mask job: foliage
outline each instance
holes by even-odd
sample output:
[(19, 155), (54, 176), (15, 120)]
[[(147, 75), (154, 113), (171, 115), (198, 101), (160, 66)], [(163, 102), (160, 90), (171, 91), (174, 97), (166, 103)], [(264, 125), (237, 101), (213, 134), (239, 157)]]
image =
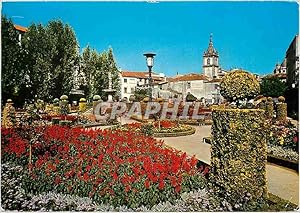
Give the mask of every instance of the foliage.
[(2, 100), (6, 101), (9, 98), (13, 98), (18, 106), (24, 101), (18, 99), (19, 97), (22, 98), (19, 94), (21, 92), (21, 88), (24, 83), (25, 78), (24, 77), (26, 65), (25, 67), (25, 58), (26, 54), (19, 41), (19, 34), (14, 28), (12, 21), (4, 16), (2, 16), (1, 21), (1, 33), (2, 55), (1, 78)]
[(213, 119), (212, 132), (213, 138), (211, 142), (211, 174), (210, 179), (218, 196), (223, 197), (230, 202), (234, 207), (236, 203), (243, 203), (242, 209), (247, 208), (251, 208), (260, 204), (264, 204), (267, 194), (266, 173), (267, 151), (264, 117), (264, 111), (257, 109), (253, 110), (249, 109), (214, 109), (212, 115)]
[(282, 102), (278, 102), (280, 103), (277, 103), (276, 108), (277, 106), (276, 115), (276, 119), (279, 121), (285, 121), (287, 118), (287, 104)]
[(138, 88), (134, 91), (135, 101), (139, 102), (143, 100), (148, 94), (148, 90), (146, 89)]
[(45, 26), (38, 24), (33, 24), (29, 26), (28, 31), (24, 35), (24, 49), (28, 54), (26, 58), (26, 89), (30, 91), (28, 99), (33, 99), (35, 94), (39, 98), (48, 101), (52, 100), (55, 97), (60, 96), (66, 93), (68, 94), (74, 85), (75, 74), (78, 67), (79, 60), (78, 55), (78, 45), (74, 31), (68, 24), (64, 24), (60, 21), (51, 21)]
[(120, 91), (119, 72), (111, 48), (107, 51), (100, 54), (88, 47), (84, 51), (81, 58), (79, 54), (79, 48), (75, 33), (69, 24), (64, 24), (59, 20), (51, 21), (46, 25), (32, 23), (22, 37), (21, 44), (18, 40), (18, 33), (14, 28), (13, 23), (2, 15), (2, 36), (3, 48), (2, 55), (3, 59), (2, 70), (2, 83), (3, 99), (5, 100), (9, 97), (15, 99), (18, 106), (23, 104), (25, 100), (31, 100), (39, 98), (49, 102), (55, 97), (65, 94), (69, 94), (72, 88), (76, 88), (83, 89), (91, 100), (93, 94), (97, 94), (104, 95), (103, 89), (108, 88), (108, 72), (112, 72), (113, 88)]
[(197, 99), (193, 94), (189, 93), (188, 93), (186, 97), (186, 101), (188, 102), (192, 102), (197, 100)]
[[(66, 193), (76, 195), (83, 197), (91, 197), (94, 201), (99, 202), (109, 203), (115, 206), (126, 205), (129, 207), (136, 207), (144, 204), (151, 206), (161, 201), (171, 201), (179, 197), (179, 192), (184, 192), (203, 187), (203, 177), (198, 172), (196, 165), (197, 161), (194, 157), (190, 158), (183, 153), (167, 148), (163, 148), (163, 143), (154, 139), (137, 133), (120, 131), (83, 130), (78, 128), (71, 129), (66, 127), (51, 126), (36, 132), (43, 133), (36, 144), (34, 144), (32, 150), (34, 158), (34, 162), (32, 170), (32, 176), (28, 177), (24, 182), (25, 190), (30, 193), (40, 193), (54, 190), (61, 193)], [(2, 152), (13, 157), (18, 158), (25, 156), (28, 152), (28, 141), (23, 139), (16, 133), (12, 136), (10, 132), (2, 131)], [(11, 144), (15, 140), (11, 137), (18, 137), (23, 149), (16, 149)]]
[(266, 104), (266, 109), (265, 113), (267, 118), (270, 119), (272, 119), (274, 114), (274, 106), (273, 101), (271, 97), (268, 97)]
[(298, 134), (299, 134), (298, 130), (291, 122), (287, 121), (275, 121), (277, 122), (271, 124), (270, 126), (268, 138), (268, 143), (271, 145), (276, 146), (280, 146), (284, 148), (291, 149), (295, 151), (298, 151), (299, 142), (298, 138)]
[(1, 120), (2, 124), (1, 123), (2, 127), (8, 128), (13, 127), (16, 125), (16, 113), (15, 109), (12, 104), (13, 103), (6, 103), (6, 104), (3, 110), (2, 121)]
[(220, 92), (222, 96), (226, 99), (231, 102), (234, 101), (242, 101), (245, 99), (249, 100), (247, 99), (253, 98), (258, 95), (260, 90), (260, 86), (255, 76), (245, 71), (241, 70), (237, 70), (227, 73), (222, 79), (220, 85)]
[(21, 166), (17, 166), (11, 163), (1, 163), (1, 207), (5, 210), (14, 210), (23, 209), (24, 207), (24, 203), (28, 200), (30, 199), (30, 195), (25, 192), (25, 191), (22, 187), (22, 179), (24, 175), (24, 170)]
[(277, 158), (290, 160), (295, 162), (299, 162), (299, 153), (289, 148), (283, 148), (282, 146), (274, 145), (268, 145), (268, 155), (269, 155), (273, 156)]
[[(194, 129), (190, 126), (181, 124), (178, 124), (178, 122), (170, 120), (163, 120), (159, 121), (156, 121), (152, 123), (132, 123), (123, 125), (121, 128), (118, 128), (123, 131), (131, 131), (140, 132), (148, 136), (151, 135), (153, 135), (157, 133), (176, 133), (188, 131)], [(160, 124), (160, 129), (159, 126), (159, 122)]]
[[(99, 54), (95, 49), (91, 49), (88, 45), (83, 51), (81, 58), (82, 63), (80, 73), (81, 78), (80, 85), (80, 89), (84, 89), (86, 96), (87, 94), (88, 99), (92, 99), (94, 94), (98, 94), (103, 97), (107, 96), (103, 90), (108, 88), (108, 73), (110, 72), (112, 76), (112, 86), (117, 92), (120, 91), (119, 72), (113, 55), (113, 51), (110, 47), (107, 51)], [(119, 94), (117, 93), (114, 95), (116, 96)]]
[(286, 83), (282, 82), (279, 78), (275, 77), (271, 78), (264, 78), (261, 83), (260, 86), (261, 87), (261, 91), (260, 93), (265, 96), (275, 97), (282, 96), (283, 96), (287, 88)]

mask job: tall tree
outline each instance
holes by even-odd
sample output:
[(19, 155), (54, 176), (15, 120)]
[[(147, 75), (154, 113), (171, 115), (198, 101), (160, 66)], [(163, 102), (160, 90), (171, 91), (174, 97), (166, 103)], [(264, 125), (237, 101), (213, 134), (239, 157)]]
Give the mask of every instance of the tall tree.
[(275, 77), (271, 77), (273, 78), (267, 78), (263, 79), (260, 86), (261, 90), (261, 94), (265, 96), (275, 97), (284, 96), (284, 94), (287, 88), (286, 85), (286, 83), (282, 82), (279, 78)]
[(107, 95), (104, 91), (104, 89), (107, 89), (109, 85), (108, 76), (109, 72), (111, 73), (113, 86), (112, 87), (117, 91), (115, 95), (116, 97), (120, 90), (119, 72), (114, 58), (113, 53), (111, 48), (106, 52), (99, 53), (95, 50), (88, 46), (83, 50), (82, 57), (82, 64), (81, 69), (85, 77), (84, 76), (85, 81), (81, 88), (84, 88), (87, 95), (90, 99), (96, 94), (101, 96), (104, 100)]
[(41, 98), (49, 101), (64, 94), (68, 94), (72, 88), (74, 83), (74, 74), (79, 63), (78, 46), (75, 34), (69, 25), (65, 25), (60, 21), (50, 21), (47, 26), (33, 24), (28, 28), (28, 32), (25, 34), (24, 45), (27, 55), (26, 65), (27, 69), (26, 76), (28, 80), (28, 85), (32, 92), (33, 98)]
[(25, 53), (19, 40), (19, 34), (14, 27), (12, 21), (8, 19), (4, 16), (1, 17), (1, 23), (2, 55), (2, 77), (1, 82), (2, 88), (2, 100), (6, 101), (5, 100), (9, 98), (13, 98), (15, 103), (19, 101), (19, 95), (22, 85), (24, 82), (24, 73), (25, 69), (24, 64)]

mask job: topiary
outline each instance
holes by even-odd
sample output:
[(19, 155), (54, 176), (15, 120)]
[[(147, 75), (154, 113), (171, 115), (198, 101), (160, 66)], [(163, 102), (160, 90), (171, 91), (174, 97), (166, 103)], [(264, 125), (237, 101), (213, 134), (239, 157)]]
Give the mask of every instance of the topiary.
[(68, 96), (66, 95), (62, 95), (60, 98), (60, 100), (68, 100)]
[(255, 97), (259, 94), (260, 90), (260, 86), (259, 83), (255, 77), (255, 76), (243, 70), (234, 70), (225, 75), (222, 79), (220, 83), (220, 92), (222, 96), (226, 99), (231, 102), (236, 101), (243, 100), (247, 99), (248, 100)]
[(278, 101), (282, 103), (285, 102), (285, 98), (283, 96), (279, 96), (278, 99)]
[(97, 101), (101, 99), (100, 95), (94, 95), (93, 97), (93, 101)]
[(79, 102), (86, 102), (86, 99), (84, 98), (80, 98)]
[(129, 100), (129, 101), (134, 102), (136, 98), (135, 95), (130, 95)]

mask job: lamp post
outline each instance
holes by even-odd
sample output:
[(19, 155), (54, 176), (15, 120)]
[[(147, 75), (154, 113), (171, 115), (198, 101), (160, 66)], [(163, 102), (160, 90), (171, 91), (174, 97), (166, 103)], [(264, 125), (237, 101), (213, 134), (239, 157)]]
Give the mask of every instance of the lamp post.
[(152, 99), (152, 69), (154, 62), (154, 56), (157, 54), (151, 53), (145, 53), (144, 55), (146, 58), (146, 63), (148, 67), (149, 75), (148, 82), (149, 80), (149, 100), (151, 103)]

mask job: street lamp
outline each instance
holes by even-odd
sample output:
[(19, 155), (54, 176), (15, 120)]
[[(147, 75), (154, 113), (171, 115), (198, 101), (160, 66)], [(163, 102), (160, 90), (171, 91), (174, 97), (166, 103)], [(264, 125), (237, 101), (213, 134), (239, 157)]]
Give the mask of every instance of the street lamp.
[(149, 75), (149, 100), (151, 103), (152, 99), (152, 74), (151, 76), (152, 72), (152, 68), (154, 63), (154, 56), (157, 54), (151, 53), (144, 53), (146, 54), (142, 54), (146, 57), (146, 63), (148, 67)]

